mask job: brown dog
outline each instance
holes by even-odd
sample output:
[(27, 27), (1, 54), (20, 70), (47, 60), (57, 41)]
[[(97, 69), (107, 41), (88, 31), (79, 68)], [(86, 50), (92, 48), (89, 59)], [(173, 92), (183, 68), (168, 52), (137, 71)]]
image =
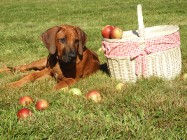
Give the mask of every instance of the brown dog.
[[(35, 61), (27, 65), (23, 65), (12, 68), (17, 71), (25, 71), (33, 69), (38, 71), (29, 74), (25, 76), (21, 79), (12, 83), (8, 84), (12, 87), (21, 87), (22, 85), (31, 81), (35, 81), (37, 79), (43, 78), (48, 76), (53, 77), (56, 79), (58, 84), (54, 87), (57, 90), (64, 87), (69, 86), (75, 83), (81, 78), (83, 78), (90, 75), (98, 70), (100, 65), (99, 60), (96, 54), (90, 50), (85, 47), (86, 39), (86, 35), (84, 31), (78, 27), (67, 25), (63, 25), (59, 26), (56, 26), (45, 31), (41, 36), (41, 38), (45, 46), (49, 51), (49, 56), (46, 58), (41, 59), (37, 61)], [(4, 69), (5, 70), (1, 69), (0, 71), (10, 71), (9, 67)]]

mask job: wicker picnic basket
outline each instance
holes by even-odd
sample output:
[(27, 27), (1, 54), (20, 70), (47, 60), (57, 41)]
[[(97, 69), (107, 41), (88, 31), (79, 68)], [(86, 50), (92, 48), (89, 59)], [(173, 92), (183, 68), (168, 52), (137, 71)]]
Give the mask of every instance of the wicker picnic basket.
[(154, 76), (168, 80), (173, 79), (180, 74), (181, 70), (181, 59), (180, 40), (179, 27), (176, 25), (166, 25), (156, 26), (145, 28), (144, 27), (142, 12), (142, 8), (140, 4), (137, 7), (138, 23), (139, 29), (134, 31), (132, 30), (128, 31), (124, 31), (122, 39), (108, 39), (104, 38), (102, 42), (102, 47), (108, 63), (108, 66), (111, 76), (118, 80), (125, 82), (136, 82), (138, 78), (144, 77), (147, 78), (151, 76)]

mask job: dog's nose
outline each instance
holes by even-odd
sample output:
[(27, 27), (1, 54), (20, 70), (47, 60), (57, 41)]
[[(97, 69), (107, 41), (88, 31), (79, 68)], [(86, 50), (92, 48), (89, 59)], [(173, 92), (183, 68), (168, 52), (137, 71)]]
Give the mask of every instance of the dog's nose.
[(75, 58), (76, 56), (76, 52), (70, 52), (68, 55), (69, 58)]

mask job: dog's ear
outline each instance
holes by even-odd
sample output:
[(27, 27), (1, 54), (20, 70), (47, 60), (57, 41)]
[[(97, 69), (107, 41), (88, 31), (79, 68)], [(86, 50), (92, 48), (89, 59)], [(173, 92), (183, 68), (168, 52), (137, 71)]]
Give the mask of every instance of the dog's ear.
[(49, 29), (43, 33), (42, 32), (41, 38), (45, 46), (49, 51), (50, 54), (55, 54), (56, 50), (56, 46), (55, 41), (56, 35), (57, 33), (61, 28), (57, 26), (56, 26), (54, 27), (53, 27)]
[(79, 27), (75, 27), (75, 31), (77, 32), (79, 40), (79, 44), (78, 51), (79, 55), (82, 55), (83, 54), (83, 50), (87, 40), (87, 36), (85, 32), (81, 29)]

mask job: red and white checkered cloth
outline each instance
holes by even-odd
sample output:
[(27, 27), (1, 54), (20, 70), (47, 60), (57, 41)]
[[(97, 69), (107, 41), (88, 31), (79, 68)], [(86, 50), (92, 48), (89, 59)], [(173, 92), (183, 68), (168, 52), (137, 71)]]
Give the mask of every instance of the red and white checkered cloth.
[(180, 34), (178, 30), (177, 32), (167, 35), (153, 38), (145, 39), (145, 46), (143, 50), (140, 46), (140, 44), (138, 41), (134, 41), (118, 42), (112, 42), (102, 41), (102, 47), (104, 51), (105, 56), (108, 58), (123, 58), (130, 57), (131, 59), (135, 59), (137, 63), (136, 66), (136, 74), (139, 74), (140, 72), (140, 63), (142, 63), (142, 73), (144, 73), (146, 69), (146, 61), (144, 56), (149, 54), (164, 51), (172, 48), (179, 47), (180, 47)]

